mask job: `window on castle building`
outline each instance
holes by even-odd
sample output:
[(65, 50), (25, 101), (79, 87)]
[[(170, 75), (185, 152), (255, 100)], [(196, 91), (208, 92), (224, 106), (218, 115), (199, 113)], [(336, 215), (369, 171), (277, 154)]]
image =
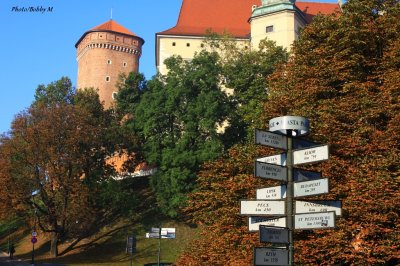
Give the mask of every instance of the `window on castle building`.
[(106, 76), (105, 79), (106, 82), (110, 82), (110, 76)]
[(115, 100), (117, 96), (117, 92), (113, 92), (112, 95), (112, 99), (114, 99)]
[(202, 49), (204, 46), (204, 44), (202, 42), (200, 46), (201, 46)]
[(274, 31), (274, 29), (272, 25), (271, 26), (267, 26), (266, 29), (266, 33), (269, 33)]
[(174, 42), (173, 41), (172, 46), (176, 46), (176, 43)]
[(127, 63), (125, 62), (123, 62), (123, 67), (127, 67)]
[(107, 60), (107, 64), (112, 64), (112, 60)]
[(190, 43), (187, 43), (186, 46), (189, 47), (190, 47)]

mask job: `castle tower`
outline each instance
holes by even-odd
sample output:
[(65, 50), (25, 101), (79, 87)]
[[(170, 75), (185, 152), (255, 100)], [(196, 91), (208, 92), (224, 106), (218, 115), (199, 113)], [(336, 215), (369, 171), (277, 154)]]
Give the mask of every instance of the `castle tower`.
[(97, 90), (100, 98), (106, 108), (110, 107), (117, 92), (116, 83), (120, 74), (123, 73), (138, 72), (139, 68), (139, 60), (141, 55), (142, 47), (145, 41), (129, 30), (120, 25), (113, 20), (110, 20), (84, 33), (75, 45), (77, 52), (78, 71), (77, 80), (77, 89), (89, 88), (92, 87)]
[(251, 46), (257, 50), (259, 42), (266, 37), (271, 40), (275, 41), (278, 46), (282, 46), (290, 51), (290, 47), (299, 34), (299, 30), (307, 24), (304, 14), (295, 6), (295, 0), (262, 0), (262, 5), (258, 7), (253, 5), (251, 18), (249, 19), (251, 27)]

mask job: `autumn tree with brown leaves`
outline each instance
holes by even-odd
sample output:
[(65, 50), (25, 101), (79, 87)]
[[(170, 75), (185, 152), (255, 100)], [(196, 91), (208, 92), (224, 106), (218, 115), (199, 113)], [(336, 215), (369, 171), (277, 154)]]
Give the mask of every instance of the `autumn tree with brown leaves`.
[[(330, 159), (323, 163), (307, 166), (309, 170), (321, 171), (324, 177), (328, 177), (330, 182), (330, 193), (305, 199), (341, 200), (343, 205), (343, 216), (337, 219), (337, 228), (329, 230), (295, 231), (295, 264), (304, 265), (398, 265), (400, 240), (399, 226), (400, 194), (399, 185), (400, 179), (400, 112), (399, 108), (400, 84), (400, 4), (396, 1), (348, 1), (340, 15), (318, 17), (303, 31), (300, 39), (294, 44), (290, 61), (273, 74), (269, 81), (269, 96), (265, 103), (264, 122), (282, 115), (299, 115), (309, 118), (311, 126), (310, 137), (313, 141), (330, 145)], [(251, 158), (256, 159), (255, 147), (246, 149), (238, 148), (231, 150), (229, 155), (217, 162), (206, 165), (199, 176), (199, 190), (191, 195), (190, 205), (185, 210), (191, 221), (201, 224), (202, 235), (180, 258), (178, 265), (252, 265), (253, 246), (261, 246), (257, 234), (247, 232), (245, 218), (239, 216), (239, 198), (255, 198), (255, 190), (260, 184), (251, 175)], [(266, 150), (264, 156), (274, 154), (278, 151)], [(264, 180), (264, 187), (272, 186)]]
[(107, 136), (111, 123), (111, 119), (100, 103), (97, 94), (92, 91), (83, 91), (75, 93), (69, 78), (63, 78), (46, 86), (42, 85), (37, 88), (34, 102), (31, 107), (17, 115), (12, 123), (11, 131), (0, 139), (0, 199), (0, 206), (3, 214), (9, 215), (13, 212), (25, 218), (38, 230), (51, 234), (51, 248), (50, 253), (54, 256), (58, 255), (57, 243), (68, 236), (78, 235), (90, 229), (99, 215), (99, 204), (96, 200), (96, 193), (99, 193), (100, 181), (106, 181), (112, 172), (105, 162), (106, 157), (111, 154), (111, 145)]

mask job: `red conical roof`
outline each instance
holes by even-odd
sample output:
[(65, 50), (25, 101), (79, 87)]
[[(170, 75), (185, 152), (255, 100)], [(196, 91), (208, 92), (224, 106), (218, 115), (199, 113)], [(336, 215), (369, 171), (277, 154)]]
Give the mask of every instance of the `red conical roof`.
[(143, 45), (144, 44), (144, 40), (140, 37), (135, 34), (131, 31), (122, 26), (113, 20), (112, 19), (91, 29), (83, 34), (82, 36), (75, 45), (76, 48), (80, 42), (88, 33), (92, 32), (101, 31), (105, 31), (118, 33), (127, 35), (131, 36), (136, 37), (141, 40), (141, 44)]
[(134, 36), (138, 36), (131, 31), (122, 26), (113, 20), (110, 20), (106, 22), (91, 29), (90, 31), (111, 31), (125, 34)]

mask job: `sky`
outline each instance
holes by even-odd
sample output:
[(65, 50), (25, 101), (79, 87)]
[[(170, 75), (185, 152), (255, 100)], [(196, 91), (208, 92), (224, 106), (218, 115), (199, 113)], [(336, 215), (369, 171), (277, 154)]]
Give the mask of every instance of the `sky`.
[[(176, 25), (182, 1), (183, 0), (28, 0), (0, 0), (0, 16), (1, 34), (0, 57), (3, 62), (0, 66), (0, 89), (1, 93), (0, 102), (0, 134), (9, 131), (11, 123), (15, 115), (29, 107), (33, 101), (36, 88), (41, 84), (46, 85), (65, 76), (70, 78), (74, 86), (76, 86), (77, 68), (75, 44), (85, 32), (107, 21), (111, 18), (145, 40), (140, 61), (140, 71), (149, 79), (156, 74), (155, 59), (155, 33), (163, 31)], [(31, 7), (39, 11), (15, 11)], [(41, 12), (41, 8), (47, 11)]]

